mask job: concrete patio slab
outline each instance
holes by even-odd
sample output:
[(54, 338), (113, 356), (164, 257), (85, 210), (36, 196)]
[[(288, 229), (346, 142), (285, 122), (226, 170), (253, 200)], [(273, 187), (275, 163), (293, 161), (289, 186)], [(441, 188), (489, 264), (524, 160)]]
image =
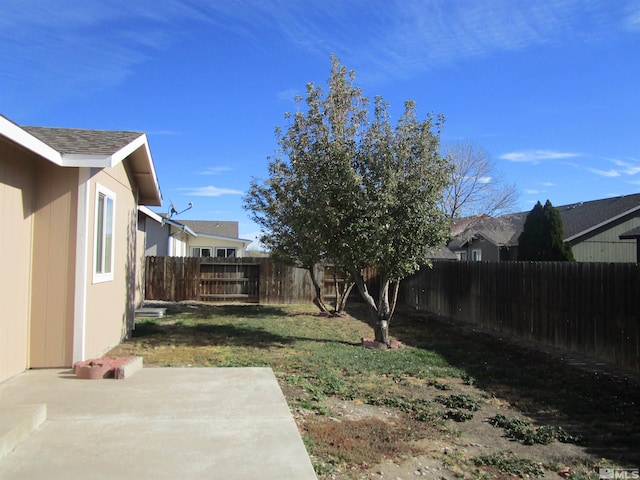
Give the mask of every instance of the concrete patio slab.
[(28, 404), (47, 404), (47, 420), (0, 461), (0, 476), (3, 480), (58, 479), (221, 479), (317, 479), (292, 416), (272, 371), (267, 368), (144, 368), (126, 380), (78, 380), (70, 370), (35, 370), (26, 372), (0, 385), (0, 412)]

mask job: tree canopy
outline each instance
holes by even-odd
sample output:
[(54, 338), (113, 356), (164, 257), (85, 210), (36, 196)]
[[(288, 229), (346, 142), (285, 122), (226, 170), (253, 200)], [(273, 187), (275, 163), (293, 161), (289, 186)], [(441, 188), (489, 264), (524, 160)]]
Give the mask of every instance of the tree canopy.
[[(423, 121), (417, 118), (414, 101), (406, 101), (404, 112), (394, 126), (390, 119), (388, 104), (379, 96), (374, 99), (371, 112), (369, 99), (354, 84), (355, 75), (332, 56), (332, 68), (326, 95), (321, 86), (307, 84), (306, 99), (298, 99), (298, 111), (284, 116), (290, 122), (286, 130), (276, 129), (278, 149), (269, 166), (269, 178), (263, 181), (254, 180), (245, 199), (245, 207), (263, 228), (262, 242), (275, 254), (308, 268), (315, 262), (326, 261), (350, 273), (366, 302), (376, 314), (375, 332), (377, 341), (388, 342), (388, 325), (394, 310), (399, 280), (414, 272), (426, 261), (425, 249), (442, 245), (448, 236), (448, 218), (440, 208), (443, 190), (450, 178), (450, 165), (439, 153), (439, 138), (444, 119), (429, 114)], [(380, 278), (380, 293), (376, 300), (372, 297), (362, 276), (364, 268), (375, 268)]]
[(544, 206), (538, 201), (525, 220), (523, 231), (518, 238), (518, 260), (525, 261), (574, 261), (571, 245), (564, 241), (563, 224), (560, 212), (547, 200)]

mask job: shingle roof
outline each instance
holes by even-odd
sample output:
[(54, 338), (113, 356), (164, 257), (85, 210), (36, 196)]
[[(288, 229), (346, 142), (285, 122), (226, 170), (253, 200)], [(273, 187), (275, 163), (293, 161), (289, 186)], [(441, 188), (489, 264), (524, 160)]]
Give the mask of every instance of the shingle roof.
[(632, 210), (636, 209), (640, 209), (640, 194), (627, 195), (578, 203), (556, 207), (562, 214), (565, 239), (574, 237), (596, 227)]
[(214, 221), (192, 220), (176, 220), (180, 223), (187, 226), (192, 230), (198, 234), (212, 235), (217, 236), (233, 238), (238, 238), (239, 233), (238, 222), (236, 221)]
[(112, 155), (120, 150), (142, 135), (144, 133), (136, 132), (99, 130), (90, 130), (66, 128), (37, 127), (33, 126), (23, 126), (21, 128), (62, 154), (95, 155)]
[[(460, 222), (455, 222), (458, 228), (461, 222), (464, 227), (464, 231), (454, 237), (447, 246), (452, 249), (457, 249), (462, 247), (467, 243), (475, 238), (481, 236), (497, 246), (511, 246), (517, 244), (518, 237), (522, 229), (527, 213), (516, 213), (495, 218), (484, 215), (478, 216), (474, 220), (464, 219)], [(454, 227), (451, 232), (459, 231)]]
[[(589, 201), (560, 206), (556, 207), (562, 216), (564, 235), (565, 240), (581, 236), (594, 229), (611, 221), (616, 218), (640, 209), (640, 194), (628, 195)], [(470, 240), (480, 235), (496, 245), (517, 246), (519, 236), (522, 230), (529, 211), (505, 215), (495, 218), (484, 216), (475, 217), (475, 220), (463, 219), (456, 225), (464, 225), (463, 231), (455, 236), (448, 246), (453, 249), (460, 248)], [(451, 232), (457, 232), (453, 228)]]

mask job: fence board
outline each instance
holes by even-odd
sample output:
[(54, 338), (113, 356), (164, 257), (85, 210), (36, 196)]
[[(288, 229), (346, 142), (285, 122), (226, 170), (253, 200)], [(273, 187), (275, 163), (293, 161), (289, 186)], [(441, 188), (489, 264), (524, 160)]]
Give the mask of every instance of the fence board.
[(559, 348), (591, 356), (640, 373), (640, 265), (554, 262), (435, 262), (432, 268), (425, 268), (402, 283), (402, 299), (408, 306)]

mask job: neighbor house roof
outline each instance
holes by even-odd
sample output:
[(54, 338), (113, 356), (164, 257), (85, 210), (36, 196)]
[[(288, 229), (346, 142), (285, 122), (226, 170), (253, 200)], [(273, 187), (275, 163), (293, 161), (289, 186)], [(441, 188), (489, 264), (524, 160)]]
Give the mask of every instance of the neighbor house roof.
[(516, 245), (519, 234), (522, 230), (523, 222), (526, 217), (526, 213), (504, 215), (496, 218), (485, 215), (467, 218), (455, 223), (452, 232), (460, 232), (449, 242), (448, 247), (453, 250), (459, 249), (463, 247), (472, 240), (481, 237), (487, 240), (497, 246), (509, 246)]
[(26, 149), (61, 167), (79, 167), (110, 168), (127, 159), (128, 166), (139, 187), (139, 203), (145, 205), (161, 206), (161, 194), (146, 135), (144, 133), (106, 130), (87, 130), (63, 128), (20, 126), (0, 115), (0, 134)]
[(239, 232), (238, 221), (216, 221), (194, 220), (180, 220), (181, 223), (187, 226), (197, 233), (201, 234), (232, 238), (238, 238)]
[(597, 229), (636, 211), (640, 210), (640, 194), (633, 194), (577, 203), (556, 207), (562, 215), (565, 241), (570, 241), (589, 233)]
[[(564, 237), (565, 241), (571, 241), (578, 238), (619, 219), (640, 210), (640, 194), (634, 194), (563, 205), (556, 207), (562, 216)], [(495, 218), (484, 215), (462, 219), (454, 223), (452, 230), (453, 238), (447, 246), (453, 250), (464, 247), (468, 242), (480, 236), (498, 246), (514, 246), (518, 244), (518, 238), (523, 229), (524, 223), (529, 212), (520, 212)]]

